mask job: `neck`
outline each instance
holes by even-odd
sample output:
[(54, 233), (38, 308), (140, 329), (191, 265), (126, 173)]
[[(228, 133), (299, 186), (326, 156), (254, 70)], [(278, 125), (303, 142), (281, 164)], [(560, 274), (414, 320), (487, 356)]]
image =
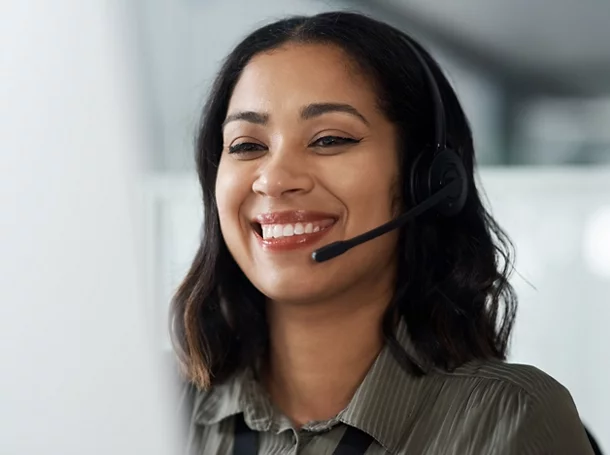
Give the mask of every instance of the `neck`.
[(273, 402), (298, 428), (307, 422), (331, 419), (346, 407), (383, 346), (382, 319), (389, 300), (389, 294), (380, 299), (345, 299), (341, 302), (307, 305), (294, 305), (277, 302), (268, 302), (268, 318), (270, 330), (270, 349), (264, 381)]

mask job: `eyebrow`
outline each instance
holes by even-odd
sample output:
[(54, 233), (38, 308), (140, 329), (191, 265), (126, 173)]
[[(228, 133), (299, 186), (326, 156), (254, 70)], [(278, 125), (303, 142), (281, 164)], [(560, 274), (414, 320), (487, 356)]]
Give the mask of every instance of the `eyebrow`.
[(368, 120), (355, 108), (349, 104), (337, 103), (315, 103), (308, 105), (301, 110), (301, 117), (306, 120), (323, 115), (323, 114), (335, 112), (346, 113), (358, 118), (367, 125), (369, 125)]
[(256, 124), (263, 125), (267, 124), (269, 118), (268, 114), (251, 111), (241, 111), (227, 116), (222, 125), (222, 130), (229, 123), (235, 121), (241, 120)]
[[(358, 110), (349, 104), (339, 103), (312, 103), (301, 109), (301, 117), (306, 120), (318, 117), (327, 113), (337, 112), (349, 114), (358, 118), (368, 126), (369, 122)], [(246, 121), (254, 124), (265, 125), (269, 122), (269, 114), (265, 113), (250, 111), (240, 111), (227, 116), (222, 125), (223, 130), (228, 123), (235, 121)]]

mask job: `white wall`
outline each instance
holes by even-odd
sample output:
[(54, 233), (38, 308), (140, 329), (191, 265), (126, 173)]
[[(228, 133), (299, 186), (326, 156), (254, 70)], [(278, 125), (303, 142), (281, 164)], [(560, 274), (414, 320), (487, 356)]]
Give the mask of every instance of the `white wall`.
[(149, 323), (152, 317), (143, 303), (141, 227), (137, 197), (142, 161), (143, 137), (139, 125), (134, 74), (128, 54), (119, 2), (62, 1), (0, 2), (0, 202), (0, 451), (1, 455), (172, 454), (170, 402), (163, 389), (159, 353), (154, 351)]

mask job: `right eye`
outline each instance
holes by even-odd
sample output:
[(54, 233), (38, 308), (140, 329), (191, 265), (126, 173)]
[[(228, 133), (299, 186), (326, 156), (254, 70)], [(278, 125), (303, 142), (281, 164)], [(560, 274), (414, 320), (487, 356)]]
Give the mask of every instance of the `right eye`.
[(239, 160), (250, 160), (258, 158), (262, 156), (267, 149), (267, 147), (259, 143), (247, 142), (243, 142), (241, 143), (235, 144), (228, 147), (228, 153), (236, 159)]
[(232, 145), (228, 147), (228, 153), (231, 154), (242, 155), (255, 154), (262, 151), (266, 151), (266, 147), (258, 143), (244, 142), (238, 144)]

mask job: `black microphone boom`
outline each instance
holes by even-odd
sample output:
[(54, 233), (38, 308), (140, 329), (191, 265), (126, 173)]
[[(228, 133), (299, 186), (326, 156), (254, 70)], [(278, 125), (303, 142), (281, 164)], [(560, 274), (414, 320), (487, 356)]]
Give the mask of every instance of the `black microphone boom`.
[(319, 263), (332, 259), (344, 253), (352, 248), (389, 232), (395, 229), (403, 227), (409, 221), (433, 208), (455, 192), (457, 187), (461, 185), (460, 180), (453, 180), (441, 189), (405, 213), (387, 223), (355, 237), (351, 239), (343, 241), (337, 241), (316, 250), (312, 253), (312, 259)]

